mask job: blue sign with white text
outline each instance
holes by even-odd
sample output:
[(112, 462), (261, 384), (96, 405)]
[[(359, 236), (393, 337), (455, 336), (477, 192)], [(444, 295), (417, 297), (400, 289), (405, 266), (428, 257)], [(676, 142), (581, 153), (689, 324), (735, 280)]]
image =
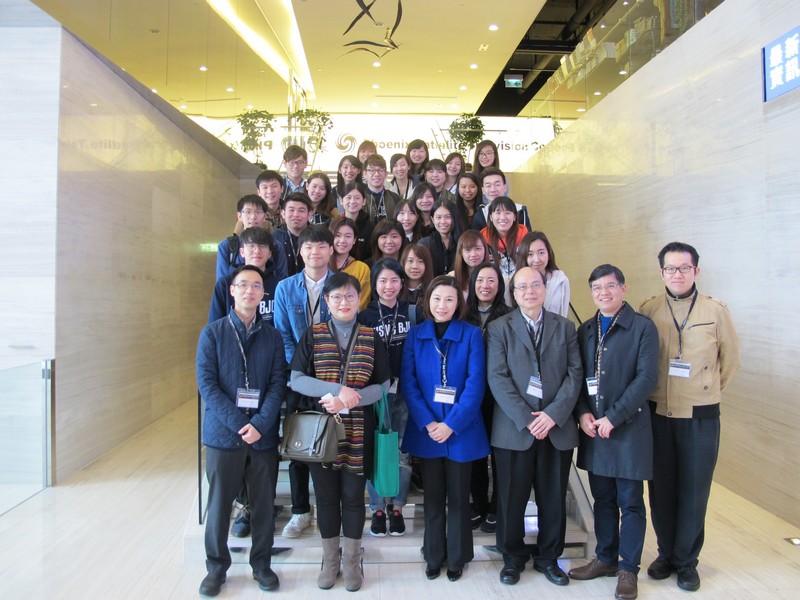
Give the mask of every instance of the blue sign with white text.
[(764, 102), (769, 101), (800, 86), (800, 26), (770, 43), (763, 48)]

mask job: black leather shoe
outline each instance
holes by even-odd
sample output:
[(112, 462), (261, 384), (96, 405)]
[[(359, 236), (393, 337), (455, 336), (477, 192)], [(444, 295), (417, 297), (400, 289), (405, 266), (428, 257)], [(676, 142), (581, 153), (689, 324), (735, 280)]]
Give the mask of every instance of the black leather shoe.
[(254, 571), (253, 576), (258, 583), (260, 589), (264, 591), (273, 591), (278, 589), (279, 585), (279, 578), (270, 567), (256, 571)]
[(520, 578), (520, 573), (525, 567), (519, 568), (512, 565), (506, 565), (501, 569), (500, 574), (500, 579), (501, 583), (508, 585), (514, 585), (519, 582)]
[(463, 569), (460, 569), (456, 571), (452, 571), (448, 568), (446, 572), (448, 580), (452, 582), (458, 581), (461, 577), (463, 573)]
[(426, 567), (425, 574), (428, 580), (433, 580), (439, 577), (441, 569), (440, 567), (436, 568), (428, 566)]
[(677, 568), (677, 585), (682, 589), (688, 591), (697, 591), (700, 586), (700, 580), (699, 575), (695, 567), (691, 566), (684, 567)]
[(221, 590), (222, 585), (226, 582), (226, 575), (224, 574), (209, 573), (202, 581), (199, 590), (199, 594), (207, 596), (217, 596)]
[(659, 557), (647, 568), (647, 573), (650, 578), (658, 580), (662, 580), (667, 578), (675, 571), (675, 567), (666, 559)]
[(534, 568), (539, 572), (545, 575), (546, 578), (553, 584), (561, 586), (565, 586), (569, 584), (569, 579), (567, 575), (559, 566), (555, 561), (553, 563), (542, 565), (534, 563)]

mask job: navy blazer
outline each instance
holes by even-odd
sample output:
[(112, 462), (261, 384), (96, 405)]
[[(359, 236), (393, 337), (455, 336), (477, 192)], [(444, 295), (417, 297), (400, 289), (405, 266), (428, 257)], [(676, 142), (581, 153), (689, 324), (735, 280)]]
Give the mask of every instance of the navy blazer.
[[(576, 417), (591, 412), (595, 418), (607, 417), (614, 427), (609, 438), (591, 438), (581, 431), (577, 466), (602, 476), (639, 480), (651, 479), (653, 454), (650, 415), (646, 401), (658, 382), (659, 340), (657, 329), (652, 321), (625, 304), (614, 326), (604, 338), (600, 366), (598, 395), (590, 398), (585, 383), (581, 389), (581, 394), (575, 411)], [(597, 315), (580, 326), (577, 336), (586, 375), (594, 375), (594, 363), (597, 344)]]
[(543, 399), (537, 399), (527, 393), (530, 377), (535, 374), (536, 355), (526, 322), (520, 310), (516, 309), (491, 323), (487, 328), (488, 382), (496, 403), (493, 418), (491, 442), (494, 447), (522, 451), (531, 447), (535, 438), (526, 427), (534, 420), (532, 412), (542, 409), (557, 425), (550, 430), (548, 437), (557, 450), (570, 450), (578, 445), (578, 430), (572, 414), (580, 392), (583, 375), (575, 328), (570, 320), (543, 309), (540, 376), (542, 383)]
[[(447, 385), (457, 388), (455, 404), (438, 403), (433, 401), (435, 388), (441, 385), (441, 358), (435, 347), (436, 338), (434, 321), (428, 320), (412, 328), (405, 342), (401, 371), (401, 387), (408, 406), (409, 416), (403, 439), (403, 450), (415, 456), (426, 458), (444, 457), (457, 462), (468, 462), (487, 456), (490, 450), (481, 411), (486, 379), (484, 346), (480, 329), (454, 318), (439, 343), (440, 350), (447, 355)], [(454, 432), (447, 441), (441, 444), (431, 439), (425, 427), (432, 422), (445, 422)]]

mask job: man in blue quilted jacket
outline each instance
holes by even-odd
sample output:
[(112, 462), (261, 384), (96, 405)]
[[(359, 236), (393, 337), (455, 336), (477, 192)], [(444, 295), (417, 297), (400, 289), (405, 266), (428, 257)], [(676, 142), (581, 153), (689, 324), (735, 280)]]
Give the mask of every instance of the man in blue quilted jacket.
[(264, 274), (254, 265), (243, 265), (235, 271), (229, 290), (234, 302), (228, 315), (207, 325), (199, 337), (196, 366), (198, 387), (204, 404), (203, 442), (206, 447), (206, 473), (209, 485), (205, 539), (207, 575), (202, 582), (199, 591), (201, 595), (216, 596), (220, 591), (231, 563), (227, 540), (232, 503), (244, 479), (247, 488), (251, 509), (252, 545), (250, 560), (254, 578), (262, 590), (276, 590), (280, 583), (271, 567), (271, 554), (274, 532), (273, 502), (278, 465), (277, 449), (280, 407), (285, 393), (287, 364), (281, 334), (263, 321), (258, 309), (264, 293)]

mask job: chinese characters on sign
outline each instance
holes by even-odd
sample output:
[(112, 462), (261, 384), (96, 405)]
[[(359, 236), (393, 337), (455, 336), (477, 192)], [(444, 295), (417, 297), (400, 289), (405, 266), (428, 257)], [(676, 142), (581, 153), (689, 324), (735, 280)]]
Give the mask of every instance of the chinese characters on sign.
[(769, 101), (787, 92), (800, 87), (800, 26), (767, 45), (763, 50), (764, 101)]

